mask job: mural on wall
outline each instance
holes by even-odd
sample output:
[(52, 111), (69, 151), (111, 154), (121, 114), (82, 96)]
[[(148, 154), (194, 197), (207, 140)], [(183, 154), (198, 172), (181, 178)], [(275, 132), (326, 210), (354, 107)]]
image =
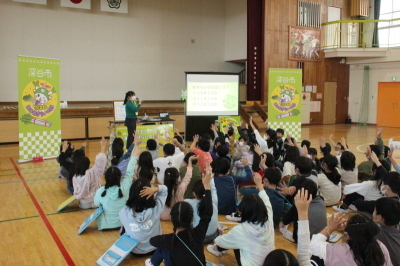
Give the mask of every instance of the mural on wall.
[(289, 60), (302, 61), (320, 61), (321, 59), (320, 49), (321, 45), (320, 41), (321, 39), (321, 32), (320, 30), (302, 27), (297, 27), (289, 26)]

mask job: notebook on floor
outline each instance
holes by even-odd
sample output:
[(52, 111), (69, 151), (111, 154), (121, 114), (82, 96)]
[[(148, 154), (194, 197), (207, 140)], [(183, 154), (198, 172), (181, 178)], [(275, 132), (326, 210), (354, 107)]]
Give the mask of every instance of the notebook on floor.
[(79, 229), (78, 234), (80, 234), (100, 215), (104, 211), (102, 206), (101, 206), (95, 210), (90, 216), (86, 218), (82, 225), (81, 225)]
[(58, 212), (64, 209), (68, 206), (73, 202), (76, 200), (77, 200), (75, 196), (72, 196), (66, 200), (58, 206), (56, 212)]
[(119, 265), (130, 252), (135, 248), (138, 243), (139, 242), (130, 237), (126, 234), (123, 234), (97, 261), (96, 264), (102, 266), (110, 266)]
[(331, 233), (329, 239), (327, 241), (330, 243), (335, 243), (339, 241), (341, 239), (342, 235), (343, 234), (335, 233)]

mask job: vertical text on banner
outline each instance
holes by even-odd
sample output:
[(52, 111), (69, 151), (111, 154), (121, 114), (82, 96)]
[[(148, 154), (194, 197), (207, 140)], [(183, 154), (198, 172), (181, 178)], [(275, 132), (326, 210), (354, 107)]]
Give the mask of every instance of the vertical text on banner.
[(301, 140), (301, 124), (302, 106), (301, 102), (302, 88), (302, 69), (271, 69), (269, 71), (268, 98), (268, 122), (271, 128), (275, 129), (280, 128), (284, 129), (286, 135), (290, 135), (297, 140)]
[(42, 156), (46, 158), (58, 156), (59, 152), (59, 147), (61, 140), (61, 126), (60, 107), (59, 102), (60, 94), (59, 71), (60, 61), (56, 59), (50, 59), (22, 56), (18, 56), (18, 103), (19, 112), (18, 116), (19, 120), (19, 161), (31, 160), (34, 156)]

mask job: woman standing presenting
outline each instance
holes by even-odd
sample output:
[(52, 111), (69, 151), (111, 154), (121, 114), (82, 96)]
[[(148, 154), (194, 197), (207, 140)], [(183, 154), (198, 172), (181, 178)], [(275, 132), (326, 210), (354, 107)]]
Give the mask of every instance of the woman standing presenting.
[[(139, 110), (141, 106), (142, 101), (137, 99), (134, 92), (129, 90), (126, 94), (124, 102), (126, 115), (125, 122), (125, 126), (127, 127), (128, 131), (128, 136), (126, 144), (128, 150), (133, 141), (133, 133), (135, 132), (136, 128), (137, 115), (136, 115)], [(135, 102), (138, 101), (138, 103)]]

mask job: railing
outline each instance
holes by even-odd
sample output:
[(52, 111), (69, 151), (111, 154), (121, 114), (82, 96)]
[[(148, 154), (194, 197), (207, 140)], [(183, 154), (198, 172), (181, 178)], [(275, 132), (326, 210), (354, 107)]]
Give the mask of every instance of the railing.
[[(325, 39), (323, 49), (340, 48), (368, 48), (377, 47), (381, 48), (396, 47), (400, 46), (400, 19), (394, 19), (390, 20), (343, 20), (328, 22), (323, 24), (325, 35)], [(376, 27), (378, 35), (378, 43), (374, 37), (374, 31)]]

